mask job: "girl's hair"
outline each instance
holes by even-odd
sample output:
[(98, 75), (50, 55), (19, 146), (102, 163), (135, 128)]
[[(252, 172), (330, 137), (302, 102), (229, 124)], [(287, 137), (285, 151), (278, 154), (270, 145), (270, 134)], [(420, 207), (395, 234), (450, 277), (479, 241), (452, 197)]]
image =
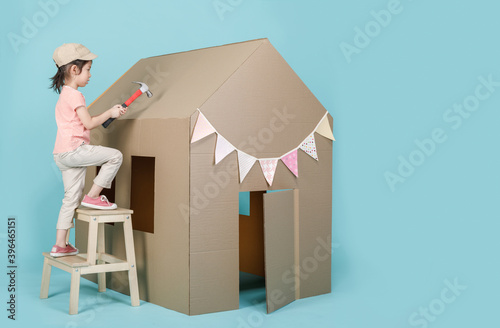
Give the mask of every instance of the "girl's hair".
[(91, 61), (78, 59), (60, 67), (57, 67), (57, 71), (55, 75), (51, 78), (49, 79), (52, 81), (50, 86), (49, 88), (53, 89), (55, 92), (60, 93), (66, 77), (70, 68), (72, 65), (76, 65), (80, 73), (84, 65)]

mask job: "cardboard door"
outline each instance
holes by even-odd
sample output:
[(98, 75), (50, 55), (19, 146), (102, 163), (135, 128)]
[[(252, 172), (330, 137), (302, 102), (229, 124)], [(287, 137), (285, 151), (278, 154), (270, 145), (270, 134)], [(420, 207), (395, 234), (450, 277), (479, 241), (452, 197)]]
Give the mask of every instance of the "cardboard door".
[(286, 190), (277, 192), (269, 193), (264, 193), (264, 236), (265, 258), (265, 270), (267, 313), (270, 313), (290, 303), (296, 299), (295, 262), (295, 245), (294, 190)]

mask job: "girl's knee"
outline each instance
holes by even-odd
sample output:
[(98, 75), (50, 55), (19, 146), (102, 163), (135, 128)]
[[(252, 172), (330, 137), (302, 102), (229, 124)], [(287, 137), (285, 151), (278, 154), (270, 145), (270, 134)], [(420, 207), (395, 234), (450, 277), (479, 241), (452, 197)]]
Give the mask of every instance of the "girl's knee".
[(121, 165), (123, 161), (123, 154), (118, 150), (116, 150), (115, 155), (113, 157), (112, 162), (117, 165)]

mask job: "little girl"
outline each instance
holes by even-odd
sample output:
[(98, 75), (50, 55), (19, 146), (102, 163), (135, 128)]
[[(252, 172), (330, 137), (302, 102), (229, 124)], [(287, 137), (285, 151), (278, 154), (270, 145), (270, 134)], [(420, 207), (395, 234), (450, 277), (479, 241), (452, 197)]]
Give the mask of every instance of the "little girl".
[(81, 44), (69, 43), (59, 47), (54, 51), (53, 58), (57, 67), (57, 72), (52, 79), (51, 88), (60, 94), (55, 110), (56, 121), (58, 129), (53, 153), (55, 162), (61, 171), (65, 193), (58, 219), (57, 226), (56, 242), (49, 255), (56, 257), (78, 254), (78, 249), (65, 242), (69, 236), (69, 229), (73, 227), (73, 217), (75, 209), (79, 206), (83, 191), (87, 166), (101, 166), (99, 173), (94, 180), (94, 184), (81, 203), (84, 206), (99, 209), (116, 209), (116, 204), (110, 203), (104, 195), (100, 195), (103, 188), (109, 188), (122, 162), (122, 155), (120, 151), (111, 148), (90, 145), (90, 130), (100, 125), (110, 118), (118, 118), (128, 110), (120, 105), (116, 105), (98, 116), (91, 116), (87, 110), (84, 97), (78, 88), (86, 86), (91, 76), (90, 71), (93, 59), (98, 57)]

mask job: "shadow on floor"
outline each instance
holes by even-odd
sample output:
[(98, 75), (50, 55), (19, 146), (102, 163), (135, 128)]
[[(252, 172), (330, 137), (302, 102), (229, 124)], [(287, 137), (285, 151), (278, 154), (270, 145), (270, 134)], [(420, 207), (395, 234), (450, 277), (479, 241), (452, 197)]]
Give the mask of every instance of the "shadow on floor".
[(240, 293), (239, 297), (240, 301), (240, 309), (252, 306), (266, 302), (265, 279), (264, 277), (242, 272), (240, 272)]

